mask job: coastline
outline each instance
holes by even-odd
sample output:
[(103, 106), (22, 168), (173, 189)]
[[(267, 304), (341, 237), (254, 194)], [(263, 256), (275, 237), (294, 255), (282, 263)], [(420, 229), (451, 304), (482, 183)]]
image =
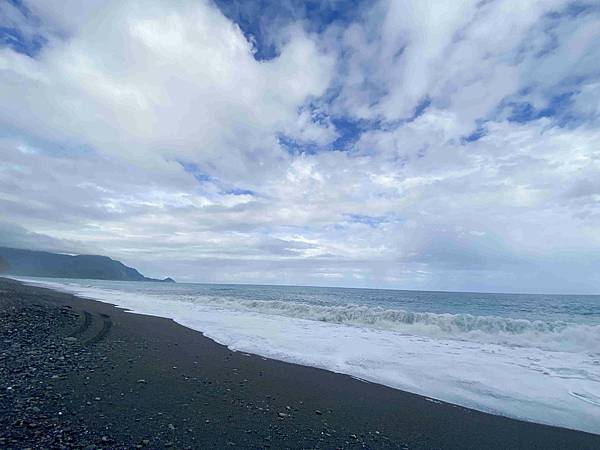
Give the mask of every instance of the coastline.
[[(75, 430), (82, 425), (89, 434), (72, 438), (73, 448), (92, 445), (96, 448), (131, 448), (137, 445), (150, 448), (467, 448), (600, 448), (600, 436), (582, 432), (525, 422), (472, 410), (319, 369), (292, 364), (232, 351), (197, 332), (164, 318), (129, 313), (112, 305), (42, 288), (26, 286), (17, 281), (0, 279), (0, 305), (4, 314), (18, 314), (22, 324), (27, 324), (29, 311), (36, 310), (37, 319), (59, 312), (70, 319), (46, 330), (47, 336), (30, 326), (28, 343), (64, 342), (59, 346), (65, 353), (56, 372), (47, 382), (53, 395), (33, 408), (11, 411), (8, 404), (18, 392), (5, 394), (0, 398), (3, 424), (7, 434), (17, 430), (27, 441), (11, 443), (11, 437), (2, 435), (2, 448), (36, 447), (41, 426), (30, 427), (28, 421), (17, 416), (37, 415), (48, 416), (33, 423), (42, 423), (52, 414), (60, 428)], [(7, 355), (15, 343), (11, 336), (3, 335), (1, 353)], [(19, 344), (19, 352), (32, 352), (28, 346)], [(30, 381), (40, 382), (33, 374)]]

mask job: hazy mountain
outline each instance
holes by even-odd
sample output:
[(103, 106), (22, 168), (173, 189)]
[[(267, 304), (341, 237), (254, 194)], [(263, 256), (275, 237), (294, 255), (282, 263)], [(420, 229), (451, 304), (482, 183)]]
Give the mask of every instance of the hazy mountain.
[(134, 268), (129, 267), (118, 261), (105, 256), (95, 255), (70, 255), (39, 251), (18, 249), (6, 247), (0, 247), (0, 273), (9, 275), (41, 277), (78, 278), (129, 281), (157, 281), (174, 282), (171, 278), (160, 280), (149, 278), (144, 276)]

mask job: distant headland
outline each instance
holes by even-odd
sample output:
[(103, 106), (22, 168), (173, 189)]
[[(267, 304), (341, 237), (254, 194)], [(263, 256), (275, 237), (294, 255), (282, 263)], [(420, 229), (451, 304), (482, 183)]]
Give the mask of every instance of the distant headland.
[(106, 280), (133, 281), (175, 282), (172, 278), (158, 279), (146, 277), (137, 270), (127, 266), (121, 262), (105, 256), (97, 255), (71, 255), (32, 250), (19, 249), (7, 247), (0, 247), (0, 274), (19, 276), (59, 278), (95, 279)]

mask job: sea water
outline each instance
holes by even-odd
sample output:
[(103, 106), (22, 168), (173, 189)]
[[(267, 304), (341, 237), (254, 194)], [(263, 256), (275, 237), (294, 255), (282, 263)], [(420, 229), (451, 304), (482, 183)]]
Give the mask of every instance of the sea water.
[(321, 368), (460, 405), (505, 416), (600, 434), (600, 296), (493, 294), (310, 287), (168, 283), (29, 278), (22, 280), (118, 305), (134, 312), (170, 318), (232, 349), (290, 362)]

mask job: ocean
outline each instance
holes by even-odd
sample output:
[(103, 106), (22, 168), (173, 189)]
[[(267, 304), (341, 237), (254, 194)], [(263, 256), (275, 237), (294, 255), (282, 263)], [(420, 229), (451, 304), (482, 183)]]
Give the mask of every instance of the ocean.
[(111, 303), (138, 313), (170, 318), (234, 350), (299, 364), (317, 367), (426, 396), (434, 402), (440, 400), (500, 415), (600, 434), (600, 296), (497, 294), (310, 287), (136, 282), (61, 279), (19, 278), (24, 281)]

